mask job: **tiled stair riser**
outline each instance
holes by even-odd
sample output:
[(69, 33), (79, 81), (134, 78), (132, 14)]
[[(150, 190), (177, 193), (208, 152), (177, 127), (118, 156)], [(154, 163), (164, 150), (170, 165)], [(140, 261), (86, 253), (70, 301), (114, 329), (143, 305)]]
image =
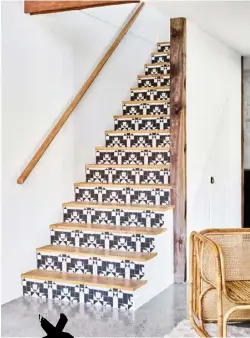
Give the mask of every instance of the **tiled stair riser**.
[(144, 278), (144, 269), (145, 263), (130, 261), (132, 260), (122, 260), (120, 259), (89, 256), (82, 256), (65, 254), (61, 254), (42, 252), (37, 252), (37, 268), (45, 270), (85, 274), (95, 275), (102, 276), (123, 278), (128, 279), (135, 279), (139, 280)]
[(137, 134), (132, 132), (130, 133), (126, 133), (118, 132), (114, 134), (115, 133), (106, 133), (105, 137), (106, 139), (106, 147), (163, 147), (167, 145), (170, 145), (170, 136), (169, 132), (165, 132), (151, 133), (150, 131), (146, 131), (143, 133), (139, 133)]
[(168, 43), (163, 44), (162, 42), (162, 44), (158, 44), (157, 47), (157, 51), (160, 52), (165, 52), (170, 51), (170, 44)]
[(100, 150), (96, 151), (96, 164), (123, 164), (152, 165), (164, 165), (170, 163), (170, 150), (167, 149), (162, 151), (162, 147), (159, 151), (157, 150), (140, 150), (138, 147), (133, 150), (127, 150), (129, 149), (121, 150), (117, 150), (113, 149), (107, 150)]
[(167, 102), (151, 102), (153, 103), (147, 102), (143, 103), (134, 101), (133, 103), (124, 103), (123, 106), (123, 115), (143, 115), (166, 114), (170, 114), (170, 104)]
[(75, 201), (91, 202), (108, 203), (135, 204), (161, 205), (170, 205), (170, 188), (142, 188), (144, 187), (139, 188), (129, 187), (122, 188), (112, 186), (110, 187), (99, 187), (94, 185), (91, 187), (75, 187)]
[(57, 245), (78, 247), (89, 248), (95, 248), (119, 251), (140, 252), (151, 252), (155, 251), (155, 241), (154, 237), (145, 235), (135, 234), (124, 234), (112, 232), (96, 232), (76, 230), (67, 230), (51, 229), (51, 245)]
[(163, 51), (165, 52), (161, 52), (161, 54), (156, 53), (152, 54), (151, 58), (151, 62), (154, 63), (169, 62), (170, 60), (170, 54), (171, 53)]
[(151, 88), (153, 89), (147, 89), (141, 88), (138, 90), (131, 90), (130, 97), (131, 97), (131, 101), (137, 101), (156, 100), (166, 100), (170, 98), (170, 90), (168, 89), (163, 88), (161, 89), (157, 89)]
[(170, 73), (170, 64), (159, 64), (155, 63), (157, 64), (153, 64), (147, 65), (145, 67), (145, 75), (150, 75), (165, 74), (169, 75)]
[(90, 183), (94, 182), (97, 183), (119, 183), (140, 184), (170, 184), (170, 168), (165, 169), (137, 168), (109, 168), (108, 166), (105, 168), (86, 168), (86, 181)]
[(32, 279), (22, 279), (23, 292), (24, 296), (30, 296), (28, 297), (38, 298), (42, 300), (46, 300), (51, 299), (51, 300), (75, 303), (83, 303), (89, 306), (103, 307), (112, 308), (110, 307), (117, 308), (127, 310), (134, 310), (134, 292), (124, 290), (115, 289), (111, 289), (96, 287), (85, 285), (66, 284), (52, 281), (47, 281)]
[(85, 208), (77, 209), (64, 207), (64, 222), (69, 223), (102, 224), (107, 224), (119, 226), (146, 227), (162, 227), (164, 223), (164, 212), (158, 211), (153, 211), (147, 210), (147, 206), (143, 209), (137, 211), (129, 209), (127, 210), (122, 208), (122, 204), (119, 209), (107, 209), (103, 208), (98, 210), (98, 205), (94, 208)]
[(116, 118), (114, 121), (115, 130), (117, 131), (134, 130), (138, 131), (139, 130), (165, 130), (170, 128), (170, 118), (166, 116), (167, 117), (161, 116), (163, 117), (155, 117), (157, 118), (150, 117), (146, 119), (138, 118)]
[(148, 87), (155, 87), (166, 86), (170, 86), (170, 76), (168, 75), (153, 75), (149, 77), (149, 76), (142, 77), (142, 76), (138, 78), (138, 86), (139, 88)]

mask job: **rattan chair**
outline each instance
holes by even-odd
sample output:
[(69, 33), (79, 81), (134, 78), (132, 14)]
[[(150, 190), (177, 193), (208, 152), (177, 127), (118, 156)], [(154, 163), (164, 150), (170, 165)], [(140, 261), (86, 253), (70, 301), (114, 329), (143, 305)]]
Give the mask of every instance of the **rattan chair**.
[(211, 229), (205, 230), (200, 233), (193, 232), (190, 237), (190, 300), (189, 304), (190, 320), (192, 325), (200, 336), (209, 338), (209, 334), (205, 328), (205, 323), (216, 322), (218, 328), (217, 337), (227, 337), (227, 321), (234, 322), (250, 321), (250, 229)]

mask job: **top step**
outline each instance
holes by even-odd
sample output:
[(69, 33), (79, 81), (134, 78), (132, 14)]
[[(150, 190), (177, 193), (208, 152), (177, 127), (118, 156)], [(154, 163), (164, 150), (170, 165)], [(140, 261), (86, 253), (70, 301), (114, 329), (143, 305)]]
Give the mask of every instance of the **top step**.
[(158, 42), (157, 45), (157, 50), (158, 52), (162, 52), (169, 51), (170, 49), (170, 42)]

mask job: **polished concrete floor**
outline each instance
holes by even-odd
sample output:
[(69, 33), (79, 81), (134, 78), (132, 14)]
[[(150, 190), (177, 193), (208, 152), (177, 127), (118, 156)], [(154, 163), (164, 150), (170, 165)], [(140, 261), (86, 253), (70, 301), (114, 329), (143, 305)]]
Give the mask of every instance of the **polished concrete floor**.
[(38, 318), (39, 313), (55, 325), (59, 317), (60, 313), (64, 313), (69, 319), (64, 331), (69, 333), (76, 337), (162, 337), (170, 332), (179, 322), (187, 317), (187, 308), (186, 285), (173, 285), (134, 312), (123, 312), (116, 310), (109, 310), (92, 308), (88, 308), (82, 304), (78, 305), (72, 305), (65, 303), (57, 303), (52, 301), (42, 302), (36, 299), (22, 298), (17, 299), (2, 306), (2, 337), (42, 337), (46, 334), (42, 329)]

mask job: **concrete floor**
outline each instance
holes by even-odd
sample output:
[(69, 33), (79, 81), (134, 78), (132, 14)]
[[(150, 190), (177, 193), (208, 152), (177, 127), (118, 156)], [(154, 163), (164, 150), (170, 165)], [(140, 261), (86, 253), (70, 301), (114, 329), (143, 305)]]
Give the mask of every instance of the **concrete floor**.
[(187, 308), (186, 285), (173, 285), (164, 291), (140, 308), (134, 312), (123, 312), (116, 310), (89, 308), (82, 304), (78, 305), (72, 305), (65, 303), (57, 303), (53, 301), (42, 302), (36, 299), (24, 298), (19, 298), (2, 306), (2, 337), (42, 337), (46, 334), (41, 327), (38, 318), (39, 313), (55, 325), (59, 317), (60, 313), (64, 313), (68, 318), (68, 322), (65, 328), (65, 332), (68, 332), (75, 337), (162, 337), (170, 332), (179, 322), (187, 317)]

